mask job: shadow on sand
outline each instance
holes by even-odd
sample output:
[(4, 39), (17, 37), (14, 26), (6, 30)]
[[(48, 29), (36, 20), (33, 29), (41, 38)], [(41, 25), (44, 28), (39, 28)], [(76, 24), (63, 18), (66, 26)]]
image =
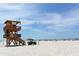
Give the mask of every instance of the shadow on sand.
[(5, 47), (14, 47), (23, 46), (25, 45), (9, 45), (7, 46), (7, 44)]

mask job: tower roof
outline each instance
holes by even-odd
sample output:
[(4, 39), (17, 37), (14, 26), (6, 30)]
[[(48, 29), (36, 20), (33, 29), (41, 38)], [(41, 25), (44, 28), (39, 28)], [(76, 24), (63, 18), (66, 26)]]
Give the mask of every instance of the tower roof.
[(21, 23), (20, 21), (16, 21), (10, 20), (6, 20), (4, 23), (4, 24), (9, 23), (15, 22), (16, 24)]

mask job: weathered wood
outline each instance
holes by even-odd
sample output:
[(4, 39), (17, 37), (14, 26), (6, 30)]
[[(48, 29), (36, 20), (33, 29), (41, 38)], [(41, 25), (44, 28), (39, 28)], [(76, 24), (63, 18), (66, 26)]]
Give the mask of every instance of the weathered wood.
[(3, 38), (6, 38), (6, 45), (9, 46), (10, 46), (11, 42), (12, 43), (15, 45), (25, 45), (25, 41), (21, 39), (21, 34), (17, 34), (19, 33), (17, 32), (21, 30), (21, 27), (16, 25), (22, 22), (18, 21), (15, 21), (7, 20), (7, 22), (6, 20), (4, 24), (6, 24), (4, 28), (3, 28), (5, 35), (4, 33)]

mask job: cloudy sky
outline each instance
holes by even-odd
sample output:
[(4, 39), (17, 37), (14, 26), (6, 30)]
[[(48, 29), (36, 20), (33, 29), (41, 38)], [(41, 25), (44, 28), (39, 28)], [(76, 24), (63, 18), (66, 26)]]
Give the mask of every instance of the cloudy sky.
[(66, 38), (79, 38), (79, 4), (65, 4), (67, 3), (63, 4), (58, 4), (54, 3), (50, 4), (45, 3), (43, 4), (22, 4), (24, 3), (20, 4), (21, 3), (16, 4), (12, 4), (8, 3), (10, 4), (0, 4), (0, 32), (1, 30), (0, 35), (2, 41), (3, 37), (2, 39), (4, 32), (3, 33), (3, 28), (4, 24), (3, 24), (7, 19), (14, 20), (20, 20), (21, 22), (22, 30), (19, 32), (22, 34), (22, 38), (27, 39), (27, 38), (42, 39), (52, 39), (56, 38), (59, 39), (63, 38), (61, 39)]

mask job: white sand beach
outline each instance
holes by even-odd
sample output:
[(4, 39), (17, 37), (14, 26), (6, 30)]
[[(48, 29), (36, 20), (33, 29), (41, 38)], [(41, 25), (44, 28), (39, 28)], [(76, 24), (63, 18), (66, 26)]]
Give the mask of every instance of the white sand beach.
[(10, 47), (5, 47), (4, 45), (2, 46), (1, 44), (0, 49), (0, 56), (79, 56), (79, 41), (41, 41), (40, 40), (39, 45), (36, 45), (32, 46), (34, 45), (28, 46), (29, 45), (24, 46)]

